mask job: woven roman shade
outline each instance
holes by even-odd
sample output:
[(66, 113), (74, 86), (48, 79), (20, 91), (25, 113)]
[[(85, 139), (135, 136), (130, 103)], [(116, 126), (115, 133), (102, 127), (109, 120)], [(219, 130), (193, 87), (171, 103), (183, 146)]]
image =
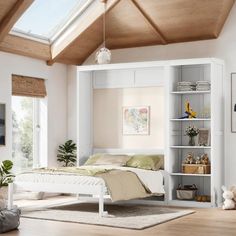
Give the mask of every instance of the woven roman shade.
[(46, 90), (45, 83), (44, 79), (37, 78), (24, 76), (16, 75), (12, 75), (12, 95), (20, 96), (37, 97), (43, 98), (47, 95)]

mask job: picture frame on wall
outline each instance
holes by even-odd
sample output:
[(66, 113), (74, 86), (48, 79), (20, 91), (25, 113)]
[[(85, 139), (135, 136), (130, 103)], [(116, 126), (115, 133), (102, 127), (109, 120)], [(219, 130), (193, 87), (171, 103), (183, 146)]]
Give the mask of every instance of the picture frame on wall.
[(1, 104), (0, 102), (0, 146), (5, 146), (6, 144), (6, 106), (5, 104)]
[(232, 73), (231, 74), (231, 131), (232, 133), (236, 133), (236, 72)]
[(130, 106), (128, 107), (123, 107), (123, 135), (149, 135), (150, 133), (150, 107), (148, 106)]
[(198, 140), (198, 145), (201, 146), (210, 146), (210, 129), (205, 128), (201, 128), (199, 129)]

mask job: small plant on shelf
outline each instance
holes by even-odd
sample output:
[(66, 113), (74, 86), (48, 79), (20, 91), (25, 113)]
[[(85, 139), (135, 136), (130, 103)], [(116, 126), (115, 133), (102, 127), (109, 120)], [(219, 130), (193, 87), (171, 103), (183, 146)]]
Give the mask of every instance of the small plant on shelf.
[(65, 142), (65, 144), (59, 146), (57, 157), (58, 157), (58, 162), (60, 162), (64, 163), (63, 167), (74, 166), (75, 166), (76, 160), (76, 144), (71, 140), (69, 140)]
[(185, 131), (185, 133), (188, 137), (189, 135), (189, 146), (195, 146), (195, 135), (196, 137), (199, 133), (199, 129), (197, 127), (193, 126), (188, 126)]

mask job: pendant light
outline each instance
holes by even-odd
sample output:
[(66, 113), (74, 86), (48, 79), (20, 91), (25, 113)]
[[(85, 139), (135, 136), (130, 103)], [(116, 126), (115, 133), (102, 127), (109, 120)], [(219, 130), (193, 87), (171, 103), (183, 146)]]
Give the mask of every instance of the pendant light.
[(106, 64), (110, 63), (111, 59), (111, 54), (110, 50), (106, 48), (106, 4), (107, 0), (101, 0), (101, 1), (104, 5), (103, 22), (103, 46), (96, 54), (96, 62), (99, 64)]

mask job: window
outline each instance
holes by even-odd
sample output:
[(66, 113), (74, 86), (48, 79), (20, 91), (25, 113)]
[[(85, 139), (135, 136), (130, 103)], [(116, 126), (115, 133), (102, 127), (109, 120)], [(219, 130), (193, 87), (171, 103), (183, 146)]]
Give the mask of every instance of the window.
[(72, 18), (92, 2), (94, 0), (35, 0), (33, 3), (26, 11), (13, 27), (13, 32), (17, 32), (21, 33), (38, 38), (49, 40)]
[(40, 102), (39, 98), (28, 97), (16, 96), (12, 96), (12, 155), (15, 165), (16, 171), (22, 171), (31, 169), (40, 165), (40, 121), (39, 116)]

